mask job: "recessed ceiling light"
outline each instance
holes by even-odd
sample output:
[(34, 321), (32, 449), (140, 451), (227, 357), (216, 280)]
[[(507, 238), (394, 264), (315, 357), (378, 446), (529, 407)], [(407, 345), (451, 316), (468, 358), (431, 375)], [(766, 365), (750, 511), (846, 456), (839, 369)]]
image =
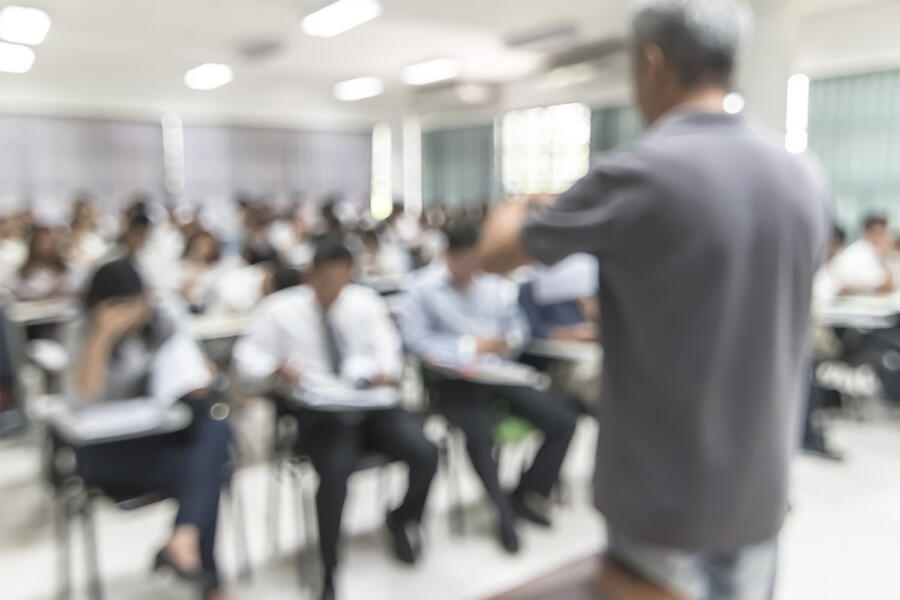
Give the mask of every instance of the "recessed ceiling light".
[(30, 70), (35, 59), (34, 51), (30, 47), (23, 45), (0, 42), (0, 71), (12, 73), (24, 73)]
[(382, 81), (375, 77), (365, 76), (337, 83), (334, 87), (333, 91), (334, 95), (338, 100), (345, 101), (353, 101), (365, 99), (380, 95), (384, 90), (384, 85)]
[(51, 26), (51, 20), (48, 14), (42, 10), (35, 8), (16, 6), (8, 6), (0, 12), (0, 38), (9, 42), (31, 45), (38, 45), (43, 42)]
[(436, 59), (416, 64), (410, 65), (402, 69), (401, 74), (402, 81), (408, 85), (419, 86), (455, 78), (459, 75), (459, 68), (457, 62), (452, 59), (447, 58), (443, 59)]
[(379, 16), (382, 10), (380, 3), (376, 0), (339, 0), (305, 17), (302, 21), (302, 29), (307, 35), (319, 37), (333, 37), (352, 29)]
[(210, 63), (206, 63), (185, 72), (184, 81), (188, 88), (199, 90), (209, 90), (220, 87), (230, 82), (233, 78), (233, 72), (231, 67), (224, 64)]

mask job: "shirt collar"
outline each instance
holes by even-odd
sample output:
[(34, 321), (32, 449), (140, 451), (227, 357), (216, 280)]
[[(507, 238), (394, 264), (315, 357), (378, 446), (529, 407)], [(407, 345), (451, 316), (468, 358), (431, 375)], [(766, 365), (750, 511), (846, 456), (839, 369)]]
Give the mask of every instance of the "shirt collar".
[(671, 109), (657, 120), (648, 130), (648, 134), (655, 135), (676, 131), (686, 126), (690, 127), (699, 126), (732, 126), (745, 124), (746, 120), (744, 116), (715, 111), (704, 110), (693, 105), (681, 105)]

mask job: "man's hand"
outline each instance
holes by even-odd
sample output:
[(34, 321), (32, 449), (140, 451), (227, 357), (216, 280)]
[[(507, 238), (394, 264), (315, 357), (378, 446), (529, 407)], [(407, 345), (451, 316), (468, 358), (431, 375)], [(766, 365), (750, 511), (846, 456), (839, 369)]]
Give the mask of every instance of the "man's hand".
[(147, 315), (146, 306), (141, 302), (130, 302), (124, 303), (114, 300), (101, 303), (97, 308), (95, 318), (97, 335), (104, 340), (117, 340), (129, 330), (138, 327)]
[(476, 341), (476, 355), (496, 355), (501, 356), (505, 354), (510, 350), (509, 346), (505, 340), (501, 338), (478, 338)]
[(289, 386), (293, 387), (299, 384), (302, 380), (302, 373), (296, 368), (289, 363), (285, 362), (276, 370), (275, 374), (276, 378), (284, 382)]
[(378, 374), (362, 381), (359, 387), (362, 389), (368, 389), (376, 387), (396, 387), (399, 383), (396, 379), (384, 373), (378, 373)]
[(505, 274), (532, 261), (520, 240), (521, 229), (530, 208), (525, 203), (515, 202), (503, 205), (491, 211), (484, 225), (481, 237), (481, 246), (479, 251), (482, 270), (491, 273)]
[(554, 327), (549, 332), (550, 339), (561, 341), (588, 342), (596, 341), (597, 337), (597, 326), (593, 323), (586, 322), (573, 325)]

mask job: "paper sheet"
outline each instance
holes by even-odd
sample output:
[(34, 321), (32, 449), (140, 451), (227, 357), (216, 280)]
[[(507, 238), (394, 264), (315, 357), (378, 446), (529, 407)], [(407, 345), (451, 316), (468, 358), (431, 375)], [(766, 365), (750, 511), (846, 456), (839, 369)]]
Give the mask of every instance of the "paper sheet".
[(165, 409), (148, 397), (121, 401), (109, 402), (77, 408), (69, 417), (71, 430), (82, 440), (93, 440), (121, 436), (127, 436), (155, 430), (162, 427)]
[(379, 387), (367, 389), (358, 389), (343, 381), (332, 376), (315, 374), (304, 374), (301, 384), (295, 389), (294, 394), (298, 401), (308, 406), (325, 410), (379, 409), (388, 408), (397, 404), (399, 400), (398, 391), (392, 387)]
[(184, 333), (177, 333), (172, 336), (157, 350), (150, 370), (149, 393), (161, 406), (168, 406), (190, 393), (208, 387), (213, 379), (207, 366), (205, 357), (195, 341)]
[(597, 258), (586, 254), (575, 254), (550, 267), (541, 268), (535, 273), (534, 284), (534, 301), (541, 305), (558, 303), (596, 295), (598, 286), (599, 270)]

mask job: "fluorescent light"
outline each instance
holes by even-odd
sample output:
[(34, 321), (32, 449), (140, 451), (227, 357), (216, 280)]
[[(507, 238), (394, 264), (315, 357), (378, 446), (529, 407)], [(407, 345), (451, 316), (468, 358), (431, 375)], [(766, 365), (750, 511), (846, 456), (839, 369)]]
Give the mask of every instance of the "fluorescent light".
[(210, 63), (206, 63), (185, 72), (184, 81), (188, 88), (199, 90), (210, 90), (224, 85), (230, 82), (233, 77), (233, 72), (230, 66), (224, 64)]
[(809, 103), (810, 80), (807, 75), (799, 73), (791, 76), (788, 81), (787, 88), (787, 104), (785, 145), (787, 150), (792, 153), (799, 154), (807, 149), (808, 141)]
[(339, 0), (309, 15), (302, 20), (302, 29), (307, 35), (319, 37), (333, 37), (352, 29), (379, 16), (382, 10), (380, 3), (376, 0)]
[(401, 70), (401, 80), (408, 85), (419, 86), (455, 78), (459, 73), (459, 68), (456, 60), (448, 59), (436, 59), (420, 63), (407, 66)]
[(809, 77), (804, 74), (796, 74), (789, 77), (787, 88), (787, 119), (786, 123), (787, 129), (807, 128), (808, 124), (808, 109), (810, 82)]
[(333, 91), (334, 95), (338, 100), (345, 101), (353, 101), (360, 100), (380, 95), (384, 90), (384, 85), (382, 81), (375, 77), (365, 76), (341, 82), (335, 85)]
[(808, 146), (808, 132), (804, 129), (792, 129), (787, 131), (785, 138), (785, 146), (788, 151), (793, 154), (799, 154), (805, 152)]
[(30, 47), (23, 45), (0, 42), (0, 71), (12, 73), (24, 73), (30, 70), (35, 59), (34, 51)]
[(43, 42), (51, 26), (51, 20), (48, 14), (42, 10), (35, 8), (16, 6), (9, 6), (0, 11), (0, 38), (9, 42), (31, 45), (38, 45)]
[(745, 109), (745, 99), (740, 93), (732, 92), (725, 97), (723, 103), (723, 108), (726, 113), (731, 114), (739, 114)]

